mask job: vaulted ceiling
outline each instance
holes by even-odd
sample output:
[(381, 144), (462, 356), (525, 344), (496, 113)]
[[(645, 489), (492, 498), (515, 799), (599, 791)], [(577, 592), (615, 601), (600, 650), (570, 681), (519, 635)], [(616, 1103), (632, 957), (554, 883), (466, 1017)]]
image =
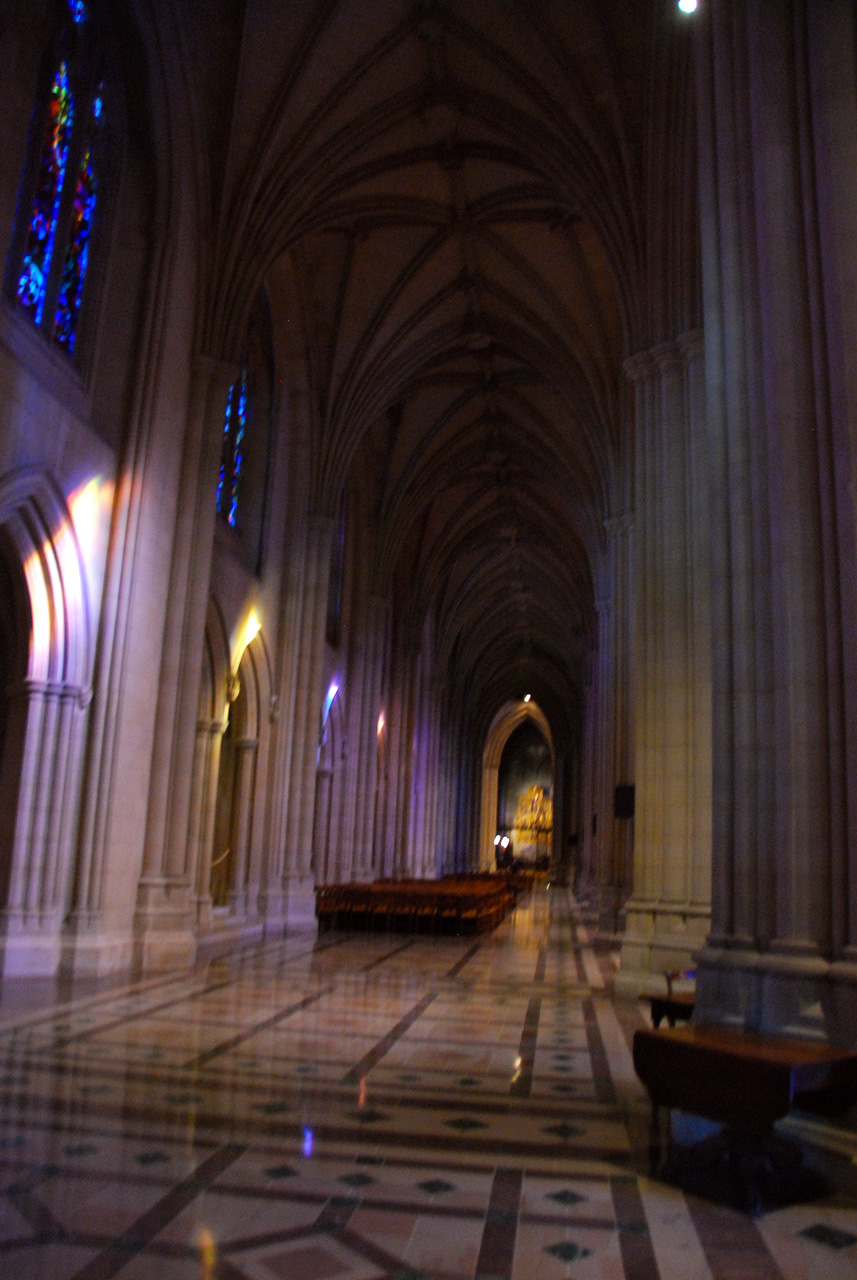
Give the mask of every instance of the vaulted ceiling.
[(430, 610), (436, 622), (439, 658), (451, 686), (486, 727), (499, 705), (528, 689), (557, 723), (577, 703), (592, 628), (607, 519), (629, 505), (628, 395), (621, 363), (642, 341), (647, 254), (646, 189), (663, 6), (655, 0), (426, 0), (304, 0), (286, 5), (261, 0), (249, 6), (235, 78), (236, 122), (218, 180), (218, 296), (211, 308), (212, 342), (228, 344), (264, 280), (287, 275), (304, 347), (314, 449), (314, 505), (334, 514), (345, 482), (372, 490), (371, 587), (383, 593), (395, 584), (415, 634)]

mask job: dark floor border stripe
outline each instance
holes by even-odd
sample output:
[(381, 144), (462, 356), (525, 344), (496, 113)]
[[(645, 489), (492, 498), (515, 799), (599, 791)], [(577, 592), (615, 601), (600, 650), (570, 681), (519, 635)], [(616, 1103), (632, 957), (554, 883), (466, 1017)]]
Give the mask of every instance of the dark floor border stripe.
[[(221, 979), (157, 1004), (100, 1025), (66, 1036), (60, 1036), (60, 1047), (77, 1044), (95, 1036), (146, 1017), (155, 1017), (164, 1010), (184, 1003), (188, 1003), (235, 985), (238, 979), (234, 973)], [(288, 964), (344, 944), (350, 938), (340, 938), (328, 943), (317, 944), (311, 949), (290, 957), (283, 963)]]
[(660, 1280), (660, 1274), (637, 1181), (633, 1179), (613, 1177), (610, 1181), (625, 1280)]
[(581, 1002), (583, 1013), (596, 1096), (597, 1101), (612, 1104), (616, 1103), (616, 1093), (610, 1070), (608, 1059), (599, 1028), (593, 1000), (589, 998)]
[(298, 1001), (259, 1023), (238, 1033), (223, 1043), (201, 1053), (175, 1069), (181, 1071), (185, 1071), (204, 1066), (218, 1057), (229, 1052), (259, 1033), (269, 1029), (277, 1024), (310, 1007), (334, 991), (335, 987), (331, 985)]
[(690, 1216), (713, 1280), (733, 1280), (737, 1275), (743, 1280), (783, 1280), (783, 1274), (769, 1250), (755, 1223), (742, 1213), (688, 1196), (686, 1200)]
[(414, 946), (415, 941), (412, 937), (392, 950), (375, 959), (361, 969), (360, 972), (367, 973), (384, 964), (389, 960), (404, 951)]
[(510, 1087), (510, 1095), (519, 1098), (529, 1098), (532, 1088), (537, 1040), (542, 1001), (540, 995), (535, 995), (530, 999), (524, 1022), (518, 1053), (518, 1061), (515, 1074)]
[(473, 944), (465, 953), (447, 972), (444, 976), (444, 980), (451, 980), (458, 976), (463, 969), (483, 946), (483, 942), (480, 941)]
[[(21, 1015), (0, 1021), (0, 1043), (5, 1038), (11, 1038), (15, 1033), (38, 1029), (79, 1013), (92, 1011), (105, 1004), (144, 997), (151, 992), (192, 980), (193, 974), (185, 974), (160, 978), (119, 983), (115, 989), (97, 994), (71, 997), (67, 1003), (54, 1005), (50, 1009), (30, 1015)], [(201, 995), (228, 985), (236, 980), (234, 973), (230, 978), (187, 991), (168, 1002), (146, 1008), (126, 1016), (117, 1022), (132, 1021), (147, 1016), (154, 1010), (197, 998)], [(283, 963), (288, 964), (349, 941), (346, 937), (326, 944), (316, 944), (310, 949), (288, 957)], [(117, 1024), (112, 1021), (101, 1026), (65, 1037), (63, 1043), (68, 1044)], [(283, 939), (260, 947), (260, 953), (285, 944)], [(252, 943), (244, 950), (253, 951)]]
[(519, 1169), (497, 1170), (494, 1176), (476, 1270), (476, 1277), (491, 1277), (495, 1280), (510, 1280), (512, 1273), (521, 1194), (523, 1183), (523, 1172)]
[(418, 1003), (356, 1064), (342, 1077), (341, 1084), (355, 1084), (378, 1063), (417, 1020), (437, 997), (437, 991), (429, 991)]
[(138, 1254), (176, 1217), (213, 1183), (215, 1179), (240, 1157), (246, 1149), (244, 1145), (231, 1144), (221, 1148), (210, 1156), (190, 1175), (180, 1182), (157, 1203), (117, 1237), (109, 1247), (87, 1263), (72, 1276), (70, 1280), (112, 1280), (127, 1264), (132, 1257)]

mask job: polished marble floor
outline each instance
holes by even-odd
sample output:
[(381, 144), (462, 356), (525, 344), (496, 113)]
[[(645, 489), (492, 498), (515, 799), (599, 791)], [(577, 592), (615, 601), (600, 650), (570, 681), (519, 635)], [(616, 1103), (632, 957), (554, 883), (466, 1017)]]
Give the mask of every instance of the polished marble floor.
[(371, 935), (296, 937), (233, 951), (185, 975), (49, 996), (44, 985), (8, 984), (0, 1003), (0, 1277), (4, 1280), (539, 1280), (744, 1280), (832, 1280), (857, 1276), (857, 1210), (848, 1158), (834, 1159), (832, 1191), (823, 1199), (750, 1218), (646, 1177), (648, 1107), (633, 1072), (629, 1042), (642, 1017), (636, 1003), (612, 999), (613, 954), (595, 947), (564, 889), (539, 889), (494, 933), (479, 940)]

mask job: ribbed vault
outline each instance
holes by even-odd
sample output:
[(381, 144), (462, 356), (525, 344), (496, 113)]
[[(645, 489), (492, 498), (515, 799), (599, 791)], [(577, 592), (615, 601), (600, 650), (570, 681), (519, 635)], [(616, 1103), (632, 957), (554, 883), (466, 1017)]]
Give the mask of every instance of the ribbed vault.
[(365, 532), (371, 590), (382, 597), (392, 591), (415, 646), (429, 614), (435, 619), (437, 661), (448, 692), (473, 734), (484, 734), (499, 706), (531, 687), (564, 751), (575, 734), (608, 518), (621, 512), (624, 437), (628, 424), (621, 362), (640, 343), (640, 303), (644, 254), (644, 89), (655, 20), (652, 6), (595, 0), (456, 0), (445, 3), (378, 0), (370, 5), (307, 2), (301, 38), (283, 26), (282, 74), (274, 78), (277, 22), (249, 22), (236, 96), (244, 129), (232, 147), (220, 226), (218, 289), (209, 313), (209, 346), (226, 352), (237, 342), (259, 284), (277, 273), (294, 301), (311, 431), (313, 507), (333, 517), (344, 484), (360, 487), (370, 519)]

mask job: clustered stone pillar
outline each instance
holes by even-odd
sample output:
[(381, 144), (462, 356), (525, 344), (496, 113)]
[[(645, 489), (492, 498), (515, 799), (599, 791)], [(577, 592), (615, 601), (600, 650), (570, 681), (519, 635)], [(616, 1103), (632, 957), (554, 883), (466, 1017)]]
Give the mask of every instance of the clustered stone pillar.
[(180, 505), (172, 557), (169, 597), (159, 693), (142, 873), (138, 888), (135, 927), (136, 960), (144, 970), (191, 964), (196, 954), (196, 895), (188, 836), (200, 677), (216, 515), (214, 496), (220, 460), (224, 404), (236, 371), (235, 366), (199, 358), (195, 366), (182, 468), (181, 489), (185, 499)]
[(333, 519), (317, 516), (308, 521), (306, 543), (306, 558), (293, 719), (287, 809), (286, 851), (284, 871), (287, 923), (293, 927), (311, 927), (314, 922), (314, 869), (312, 863), (312, 845), (318, 745), (323, 705), (324, 649), (330, 558), (334, 529)]
[(713, 640), (713, 894), (711, 935), (699, 959), (699, 1006), (704, 1017), (773, 1029), (786, 1029), (855, 1044), (857, 1021), (857, 833), (849, 795), (854, 796), (855, 667), (854, 394), (853, 375), (855, 217), (854, 210), (855, 16), (853, 6), (836, 0), (735, 1), (711, 6), (698, 32), (697, 68), (710, 476)]
[(592, 782), (592, 801), (597, 824), (594, 833), (594, 875), (597, 887), (597, 920), (599, 936), (613, 939), (623, 928), (623, 908), (630, 891), (630, 864), (633, 836), (631, 819), (616, 813), (616, 786), (628, 785), (631, 774), (629, 663), (629, 551), (632, 522), (628, 515), (607, 520), (607, 543), (601, 596), (596, 605), (599, 626), (597, 674), (595, 684), (597, 710), (593, 736), (594, 775)]
[(701, 334), (693, 333), (674, 343), (663, 344), (628, 362), (626, 369), (635, 386), (635, 498), (633, 662), (635, 769), (635, 825), (632, 899), (627, 904), (621, 971), (617, 976), (617, 990), (661, 989), (664, 971), (690, 966), (693, 951), (703, 945), (710, 920), (711, 764), (710, 621), (707, 472)]
[[(16, 820), (10, 846), (11, 872), (2, 923), (5, 974), (53, 974), (60, 959), (62, 925), (69, 906), (84, 734), (89, 699), (84, 691), (58, 682), (27, 679), (19, 688), (11, 690), (7, 732), (23, 742)], [(1, 794), (10, 815), (16, 810), (4, 778)], [(50, 788), (44, 785), (45, 778), (51, 778)]]

